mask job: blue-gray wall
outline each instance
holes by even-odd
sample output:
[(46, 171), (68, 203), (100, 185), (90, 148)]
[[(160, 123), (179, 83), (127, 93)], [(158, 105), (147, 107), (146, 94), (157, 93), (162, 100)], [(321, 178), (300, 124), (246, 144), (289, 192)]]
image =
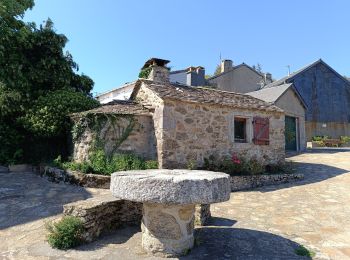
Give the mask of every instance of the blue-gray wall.
[(293, 82), (296, 88), (304, 100), (308, 107), (306, 114), (306, 121), (310, 123), (307, 127), (307, 132), (309, 132), (308, 140), (313, 135), (328, 135), (336, 138), (340, 135), (348, 135), (350, 132), (350, 83), (344, 79), (322, 62), (320, 62), (305, 71), (297, 74), (286, 81), (289, 82)]

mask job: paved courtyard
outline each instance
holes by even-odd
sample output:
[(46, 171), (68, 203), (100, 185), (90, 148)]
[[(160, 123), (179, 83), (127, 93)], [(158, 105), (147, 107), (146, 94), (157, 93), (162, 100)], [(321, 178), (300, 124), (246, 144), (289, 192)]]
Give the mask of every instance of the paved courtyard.
[[(231, 198), (228, 202), (212, 205), (213, 220), (210, 225), (197, 230), (196, 246), (189, 255), (180, 259), (306, 259), (296, 255), (294, 251), (301, 244), (313, 250), (316, 254), (316, 259), (350, 259), (350, 152), (332, 150), (327, 152), (321, 151), (294, 156), (288, 159), (296, 162), (297, 170), (305, 174), (305, 180), (295, 183), (265, 187), (251, 191), (231, 193)], [(63, 204), (92, 197), (108, 191), (80, 188), (63, 184), (54, 184), (29, 173), (0, 174), (0, 259), (156, 259), (145, 254), (140, 247), (141, 234), (139, 228), (135, 227), (124, 228), (97, 241), (88, 245), (81, 246), (74, 250), (62, 251), (51, 249), (45, 241), (45, 222), (59, 217)]]

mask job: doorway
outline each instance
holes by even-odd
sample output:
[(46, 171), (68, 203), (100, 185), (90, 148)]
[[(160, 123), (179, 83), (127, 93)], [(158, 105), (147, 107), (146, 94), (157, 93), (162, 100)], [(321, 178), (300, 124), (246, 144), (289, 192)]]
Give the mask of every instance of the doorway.
[(297, 121), (295, 117), (285, 116), (285, 149), (289, 151), (297, 151)]

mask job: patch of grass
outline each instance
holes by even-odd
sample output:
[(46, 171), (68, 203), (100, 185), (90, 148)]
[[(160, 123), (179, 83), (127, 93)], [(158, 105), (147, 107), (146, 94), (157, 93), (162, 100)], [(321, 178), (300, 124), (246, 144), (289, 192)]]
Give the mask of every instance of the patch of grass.
[(304, 247), (305, 246), (300, 245), (296, 250), (295, 248), (295, 252), (297, 255), (304, 256), (311, 258), (315, 256), (316, 255), (315, 252), (312, 251)]
[(67, 216), (62, 218), (59, 222), (55, 223), (49, 223), (46, 227), (49, 233), (47, 237), (48, 241), (51, 247), (64, 250), (77, 246), (82, 243), (82, 234), (84, 229), (82, 221), (79, 218), (71, 216)]

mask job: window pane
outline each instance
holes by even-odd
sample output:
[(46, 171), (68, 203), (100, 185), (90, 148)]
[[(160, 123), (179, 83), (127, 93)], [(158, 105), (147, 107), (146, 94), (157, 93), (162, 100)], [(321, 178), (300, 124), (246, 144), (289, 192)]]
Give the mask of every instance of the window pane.
[(234, 131), (235, 141), (245, 142), (246, 140), (246, 119), (242, 118), (235, 118), (234, 123)]

